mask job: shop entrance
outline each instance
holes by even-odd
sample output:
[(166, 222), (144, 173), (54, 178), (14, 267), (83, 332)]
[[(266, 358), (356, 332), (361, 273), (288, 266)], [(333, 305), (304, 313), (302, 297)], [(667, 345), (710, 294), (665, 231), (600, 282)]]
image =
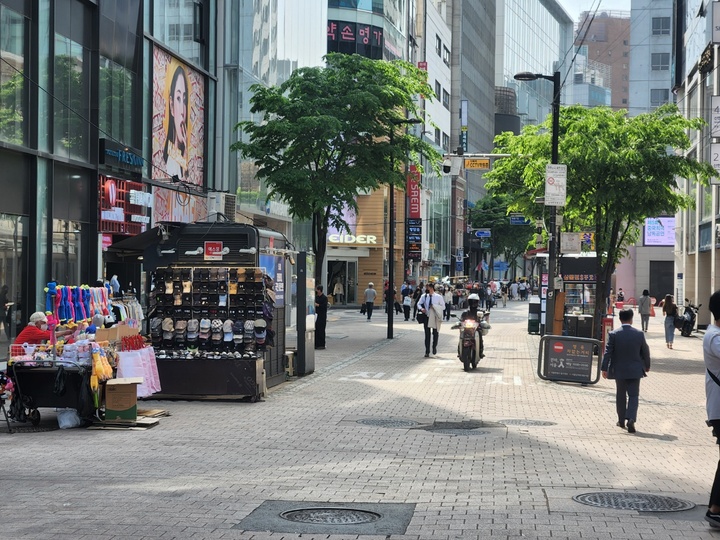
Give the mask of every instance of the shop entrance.
[(328, 297), (332, 296), (333, 305), (345, 305), (357, 303), (357, 261), (332, 260), (328, 262), (327, 285), (327, 293)]

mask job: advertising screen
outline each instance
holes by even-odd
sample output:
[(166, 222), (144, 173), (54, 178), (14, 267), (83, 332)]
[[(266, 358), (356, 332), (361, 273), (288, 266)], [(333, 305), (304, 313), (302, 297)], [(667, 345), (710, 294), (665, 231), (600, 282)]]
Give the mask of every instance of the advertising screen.
[(643, 246), (675, 246), (675, 217), (661, 217), (659, 218), (646, 218), (643, 230)]

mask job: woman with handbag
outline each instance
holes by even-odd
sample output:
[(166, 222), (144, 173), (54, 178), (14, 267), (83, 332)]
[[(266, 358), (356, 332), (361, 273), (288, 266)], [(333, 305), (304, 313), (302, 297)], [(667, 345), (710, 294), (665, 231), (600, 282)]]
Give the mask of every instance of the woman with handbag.
[(437, 354), (437, 346), (439, 338), (439, 331), (441, 327), (445, 303), (443, 297), (439, 294), (435, 292), (435, 287), (433, 283), (429, 283), (425, 293), (418, 302), (418, 319), (424, 319), (423, 323), (425, 335), (425, 358), (430, 357), (431, 331), (432, 333), (432, 355)]
[(675, 320), (678, 315), (678, 310), (677, 306), (674, 302), (674, 297), (668, 293), (662, 302), (662, 309), (665, 316), (664, 323), (666, 343), (667, 348), (672, 349), (673, 345), (675, 328)]

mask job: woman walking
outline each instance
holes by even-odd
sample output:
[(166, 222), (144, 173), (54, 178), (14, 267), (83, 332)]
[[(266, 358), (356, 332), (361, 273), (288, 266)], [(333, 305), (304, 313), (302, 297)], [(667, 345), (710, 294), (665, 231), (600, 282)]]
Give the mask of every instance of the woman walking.
[(662, 310), (665, 316), (664, 323), (666, 343), (667, 348), (672, 349), (673, 347), (674, 335), (675, 329), (674, 322), (678, 312), (677, 306), (674, 302), (674, 297), (668, 293), (663, 300)]
[(637, 304), (638, 312), (641, 316), (641, 328), (643, 332), (647, 332), (648, 330), (650, 314), (651, 314), (651, 302), (649, 294), (649, 290), (645, 289), (642, 294)]
[(443, 297), (435, 291), (434, 283), (427, 284), (427, 292), (422, 296), (418, 302), (418, 310), (424, 313), (427, 317), (423, 324), (425, 335), (425, 358), (430, 357), (430, 347), (431, 343), (430, 339), (432, 330), (432, 355), (437, 354), (437, 347), (445, 304)]

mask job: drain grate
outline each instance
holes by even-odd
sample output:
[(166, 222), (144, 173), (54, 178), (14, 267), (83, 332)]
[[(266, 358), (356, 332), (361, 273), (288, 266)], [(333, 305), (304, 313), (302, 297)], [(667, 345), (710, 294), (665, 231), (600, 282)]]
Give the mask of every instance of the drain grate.
[(551, 426), (556, 425), (556, 423), (547, 421), (536, 420), (528, 419), (507, 419), (503, 420), (499, 420), (499, 423), (508, 426)]
[(596, 492), (573, 496), (573, 500), (582, 504), (597, 507), (624, 510), (632, 510), (646, 512), (674, 512), (688, 510), (695, 507), (694, 503), (670, 497), (639, 493), (622, 493)]
[(420, 423), (412, 420), (389, 418), (367, 418), (356, 421), (360, 424), (378, 427), (393, 428), (408, 428), (416, 426)]
[(59, 430), (59, 426), (49, 425), (51, 426), (12, 426), (12, 433), (27, 433), (48, 432), (52, 431)]
[(490, 434), (490, 431), (485, 431), (474, 429), (460, 429), (443, 428), (439, 429), (426, 429), (429, 433), (456, 436), (482, 436)]
[(374, 512), (349, 508), (308, 508), (292, 510), (281, 513), (280, 517), (290, 521), (301, 523), (312, 524), (349, 525), (354, 525), (370, 523), (379, 520), (382, 516)]

